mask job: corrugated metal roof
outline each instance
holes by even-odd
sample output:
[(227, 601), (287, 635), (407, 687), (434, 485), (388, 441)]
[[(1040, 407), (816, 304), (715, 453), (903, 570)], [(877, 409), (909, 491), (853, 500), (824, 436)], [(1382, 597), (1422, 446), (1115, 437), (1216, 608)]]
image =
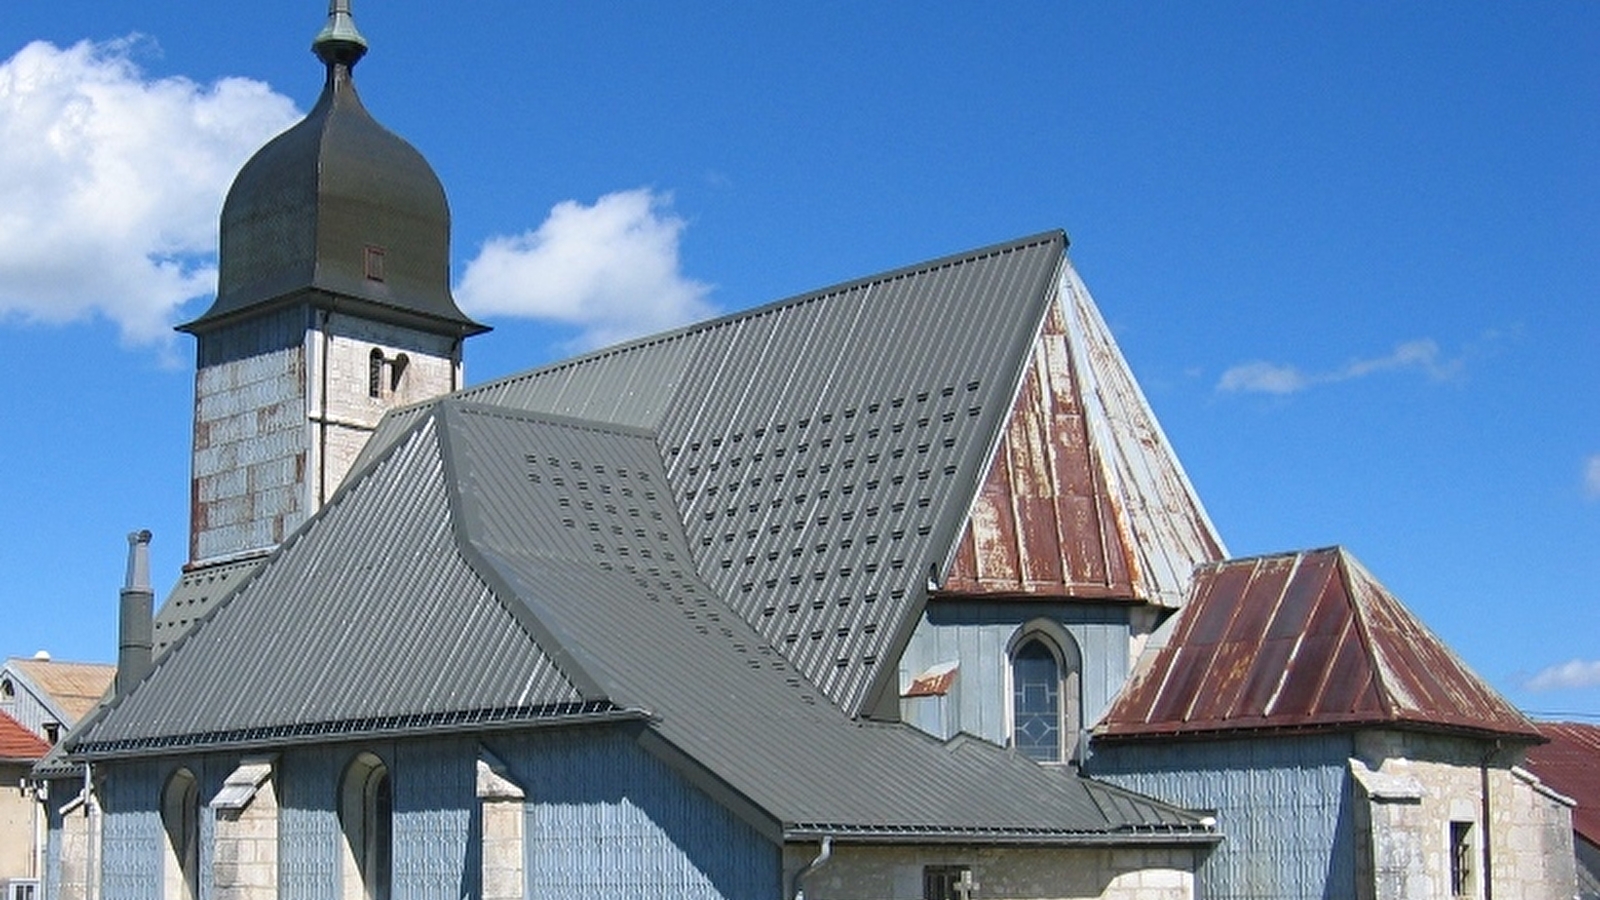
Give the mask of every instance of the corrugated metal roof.
[(1066, 267), (999, 446), (941, 589), (953, 593), (1031, 599), (1074, 597), (1147, 601), (1172, 608), (1181, 605), (1194, 566), (1224, 558), (1222, 544), (1086, 290), (1070, 267)]
[(1194, 592), (1172, 638), (1144, 672), (1127, 687), (1095, 731), (1099, 739), (1371, 725), (1406, 726), (1536, 740), (1539, 734), (1526, 718), (1476, 676), (1452, 652), (1343, 549), (1326, 549), (1229, 561), (1201, 567), (1195, 575)]
[(1527, 750), (1526, 767), (1550, 788), (1576, 801), (1572, 816), (1574, 831), (1590, 844), (1600, 849), (1600, 725), (1565, 722), (1538, 722), (1537, 729), (1549, 742)]
[(153, 673), (76, 740), (87, 755), (118, 755), (178, 745), (220, 747), (532, 718), (647, 716), (653, 738), (771, 816), (786, 833), (1095, 842), (1155, 834), (1215, 838), (1195, 815), (1045, 767), (980, 740), (937, 741), (909, 727), (855, 720), (881, 678), (893, 688), (893, 660), (967, 514), (1064, 266), (1064, 237), (1056, 232), (868, 279), (480, 387), (394, 416), (343, 489), (260, 569), (247, 575), (159, 660)]
[(10, 763), (27, 762), (31, 763), (41, 759), (50, 751), (51, 745), (43, 740), (6, 713), (0, 711), (0, 762)]
[(94, 709), (110, 688), (114, 680), (116, 667), (112, 664), (65, 662), (34, 658), (28, 659), (15, 658), (8, 661), (8, 665), (23, 675), (38, 690), (43, 692), (67, 717), (64, 725), (71, 726)]
[(903, 725), (864, 724), (844, 717), (758, 631), (731, 610), (695, 571), (658, 451), (648, 434), (446, 401), (444, 409), (466, 533), (486, 565), (526, 603), (533, 617), (572, 654), (569, 665), (582, 668), (613, 705), (648, 709), (655, 734), (780, 822), (791, 836), (819, 829), (889, 833), (1036, 833), (1043, 836), (1103, 835), (1156, 826), (1207, 834), (1194, 815), (1045, 769), (982, 741), (939, 742)]
[(207, 565), (184, 571), (155, 617), (153, 633), (153, 655), (158, 657), (206, 614), (213, 605), (260, 567), (267, 557), (263, 555)]
[[(415, 720), (420, 726), (507, 710), (568, 712), (584, 699), (530, 639), (519, 621), (460, 555), (447, 509), (449, 492), (433, 420), (428, 418), (365, 477), (349, 485), (326, 505), (331, 514), (319, 515), (158, 661), (152, 673), (79, 741), (85, 749), (235, 741), (370, 727), (367, 723)], [(238, 685), (238, 690), (216, 691), (218, 684)]]

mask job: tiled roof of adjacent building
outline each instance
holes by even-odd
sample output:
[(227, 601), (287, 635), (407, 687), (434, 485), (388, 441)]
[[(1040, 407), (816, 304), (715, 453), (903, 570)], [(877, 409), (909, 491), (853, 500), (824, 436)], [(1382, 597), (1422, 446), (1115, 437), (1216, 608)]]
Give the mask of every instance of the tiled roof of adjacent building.
[(51, 750), (51, 745), (4, 712), (0, 712), (0, 762), (12, 763), (23, 762), (31, 763), (43, 758)]
[(1539, 722), (1536, 727), (1549, 743), (1529, 748), (1525, 766), (1551, 788), (1575, 801), (1572, 817), (1574, 831), (1591, 844), (1600, 849), (1600, 725), (1565, 722)]
[(1192, 596), (1169, 643), (1124, 691), (1095, 731), (1099, 739), (1224, 734), (1262, 730), (1388, 725), (1451, 731), (1538, 741), (1540, 735), (1531, 722), (1486, 684), (1342, 548), (1325, 549), (1228, 561), (1204, 566), (1197, 571)]
[(933, 586), (948, 568), (1049, 313), (1078, 286), (1055, 232), (866, 279), (486, 385), (390, 416), (340, 492), (261, 567), (246, 573), (158, 658), (152, 674), (73, 740), (75, 753), (101, 757), (471, 727), (627, 720), (659, 753), (684, 759), (771, 818), (785, 833), (1095, 842), (1155, 831), (1209, 841), (1215, 834), (1196, 815), (1042, 766), (980, 740), (937, 741), (907, 726), (865, 720), (884, 685), (894, 702), (895, 661)]

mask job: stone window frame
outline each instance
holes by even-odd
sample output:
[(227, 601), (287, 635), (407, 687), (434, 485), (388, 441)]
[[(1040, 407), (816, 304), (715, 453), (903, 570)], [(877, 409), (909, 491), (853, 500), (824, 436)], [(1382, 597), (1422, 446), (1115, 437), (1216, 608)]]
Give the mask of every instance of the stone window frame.
[(198, 780), (192, 770), (183, 765), (172, 771), (163, 783), (160, 805), (160, 815), (164, 837), (162, 897), (166, 900), (195, 900), (199, 897), (200, 849), (200, 808)]
[(353, 757), (342, 773), (338, 787), (338, 817), (342, 836), (341, 883), (343, 900), (389, 900), (392, 894), (394, 866), (394, 781), (391, 768), (381, 757), (370, 751), (362, 751)]
[(1004, 681), (1004, 717), (1007, 746), (1016, 747), (1017, 720), (1015, 670), (1019, 653), (1031, 644), (1037, 643), (1050, 653), (1056, 665), (1058, 688), (1058, 747), (1053, 757), (1046, 759), (1034, 758), (1045, 764), (1078, 764), (1081, 740), (1084, 730), (1082, 684), (1083, 658), (1079, 644), (1061, 623), (1048, 618), (1036, 618), (1022, 625), (1013, 633), (1006, 646)]

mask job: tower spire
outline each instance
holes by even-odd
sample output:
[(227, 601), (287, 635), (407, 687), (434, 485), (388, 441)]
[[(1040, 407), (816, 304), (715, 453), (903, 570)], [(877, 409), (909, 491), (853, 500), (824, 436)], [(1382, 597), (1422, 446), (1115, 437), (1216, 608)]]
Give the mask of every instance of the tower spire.
[(367, 52), (367, 42), (357, 29), (350, 11), (350, 0), (330, 0), (327, 24), (315, 38), (312, 47), (314, 53), (330, 67), (337, 65), (352, 66)]

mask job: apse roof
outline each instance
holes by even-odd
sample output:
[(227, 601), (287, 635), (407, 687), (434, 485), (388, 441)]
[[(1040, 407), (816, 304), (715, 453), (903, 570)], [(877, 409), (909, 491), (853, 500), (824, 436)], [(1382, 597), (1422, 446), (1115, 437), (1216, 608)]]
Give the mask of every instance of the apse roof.
[(893, 661), (960, 529), (1065, 266), (1064, 236), (1053, 232), (829, 289), (484, 386), (392, 416), (337, 495), (258, 569), (247, 572), (158, 658), (152, 674), (73, 741), (76, 753), (109, 757), (189, 748), (266, 746), (355, 735), (597, 720), (632, 721), (668, 752), (682, 754), (796, 835), (816, 832), (1092, 841), (1151, 829), (1205, 838), (1211, 831), (1194, 815), (1038, 765), (982, 741), (939, 742), (907, 726), (862, 720), (878, 680), (894, 681)]
[(1346, 551), (1332, 548), (1227, 561), (1199, 567), (1190, 599), (1171, 638), (1145, 671), (1126, 687), (1095, 731), (1098, 739), (1234, 734), (1259, 730), (1375, 726), (1410, 727), (1539, 741), (1534, 725), (1480, 679)]

